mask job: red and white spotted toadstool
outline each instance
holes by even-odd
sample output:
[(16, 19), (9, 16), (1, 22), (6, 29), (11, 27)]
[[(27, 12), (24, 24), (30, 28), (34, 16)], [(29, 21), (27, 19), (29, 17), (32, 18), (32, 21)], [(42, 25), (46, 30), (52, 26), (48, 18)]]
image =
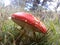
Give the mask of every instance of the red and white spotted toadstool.
[(31, 30), (32, 30), (44, 33), (44, 35), (47, 31), (47, 30), (44, 24), (31, 14), (24, 12), (19, 12), (12, 14), (12, 16), (11, 17), (14, 22), (23, 27), (24, 27), (24, 29), (28, 30), (26, 29)]

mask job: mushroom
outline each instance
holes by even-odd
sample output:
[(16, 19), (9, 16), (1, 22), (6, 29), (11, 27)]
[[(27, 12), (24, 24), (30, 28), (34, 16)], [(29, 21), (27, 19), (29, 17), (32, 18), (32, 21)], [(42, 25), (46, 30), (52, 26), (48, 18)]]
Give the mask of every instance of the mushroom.
[(19, 25), (25, 29), (23, 30), (27, 30), (28, 28), (28, 32), (30, 30), (41, 32), (44, 34), (47, 33), (47, 29), (44, 24), (31, 14), (30, 13), (22, 12), (18, 12), (13, 14), (12, 15), (11, 17), (13, 21)]

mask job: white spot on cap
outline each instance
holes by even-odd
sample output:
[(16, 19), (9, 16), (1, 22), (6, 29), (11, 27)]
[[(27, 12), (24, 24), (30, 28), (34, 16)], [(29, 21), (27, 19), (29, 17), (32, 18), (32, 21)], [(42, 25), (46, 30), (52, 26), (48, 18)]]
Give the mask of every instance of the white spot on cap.
[(24, 21), (27, 22), (27, 20)]
[(34, 24), (39, 24), (37, 22)]
[(35, 21), (39, 22), (39, 20), (35, 17), (34, 16)]

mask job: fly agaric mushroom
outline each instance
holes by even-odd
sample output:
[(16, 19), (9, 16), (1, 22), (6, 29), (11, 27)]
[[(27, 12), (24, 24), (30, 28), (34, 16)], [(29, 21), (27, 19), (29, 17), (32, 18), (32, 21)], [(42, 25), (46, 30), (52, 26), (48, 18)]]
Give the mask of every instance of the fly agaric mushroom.
[[(41, 32), (45, 34), (47, 31), (47, 30), (44, 24), (31, 14), (24, 12), (19, 12), (12, 14), (12, 16), (11, 17), (14, 22), (23, 27), (25, 28), (23, 29), (33, 30), (36, 31)], [(29, 28), (30, 29), (28, 29), (28, 28)]]

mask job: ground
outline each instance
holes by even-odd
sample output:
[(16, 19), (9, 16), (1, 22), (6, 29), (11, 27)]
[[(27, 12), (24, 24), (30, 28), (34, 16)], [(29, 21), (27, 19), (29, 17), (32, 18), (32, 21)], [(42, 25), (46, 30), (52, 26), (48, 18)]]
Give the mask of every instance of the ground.
[[(18, 12), (22, 12), (22, 11), (26, 12), (28, 11), (26, 11), (21, 7), (17, 7), (17, 8), (9, 6), (8, 6), (4, 8), (1, 8), (0, 11), (0, 45), (9, 45), (7, 44), (12, 45), (60, 45), (60, 19), (59, 21), (60, 17), (60, 14), (56, 13), (57, 12), (47, 11), (43, 11), (45, 10), (39, 11), (40, 10), (33, 11), (31, 11), (27, 12), (32, 14), (37, 18), (43, 22), (46, 26), (48, 31), (47, 34), (44, 35), (44, 34), (37, 32), (34, 33), (36, 34), (31, 34), (32, 33), (34, 32), (32, 31), (31, 30), (30, 35), (34, 35), (32, 36), (27, 35), (25, 31), (21, 29), (21, 27), (13, 22), (10, 18), (9, 20), (8, 17), (10, 17), (13, 13)], [(27, 28), (27, 30), (28, 30), (28, 29)]]

